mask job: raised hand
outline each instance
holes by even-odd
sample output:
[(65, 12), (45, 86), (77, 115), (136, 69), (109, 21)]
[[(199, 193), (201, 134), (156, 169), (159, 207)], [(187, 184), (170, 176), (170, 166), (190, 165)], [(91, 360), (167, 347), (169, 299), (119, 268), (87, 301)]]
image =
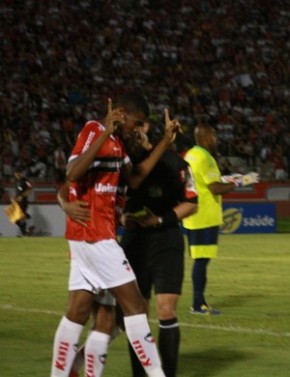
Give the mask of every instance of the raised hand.
[(106, 128), (106, 133), (111, 134), (115, 131), (115, 130), (120, 124), (124, 124), (125, 118), (124, 109), (120, 108), (113, 109), (112, 104), (112, 99), (108, 97), (108, 101), (107, 114), (103, 122)]
[(175, 119), (171, 120), (169, 115), (169, 111), (167, 108), (164, 110), (165, 118), (165, 132), (164, 136), (169, 139), (167, 140), (171, 143), (175, 140), (176, 136), (176, 133), (180, 130), (181, 126), (179, 122)]

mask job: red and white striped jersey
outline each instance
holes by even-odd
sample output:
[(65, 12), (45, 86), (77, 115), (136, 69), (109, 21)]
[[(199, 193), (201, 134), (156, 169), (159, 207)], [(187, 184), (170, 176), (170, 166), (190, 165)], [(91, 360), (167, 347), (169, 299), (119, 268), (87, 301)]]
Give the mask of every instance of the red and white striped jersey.
[[(65, 237), (70, 240), (94, 242), (106, 239), (116, 239), (116, 218), (115, 209), (117, 189), (119, 182), (120, 171), (122, 166), (131, 161), (126, 153), (122, 142), (118, 136), (111, 135), (106, 140), (95, 157), (93, 162), (85, 176), (78, 181), (70, 184), (69, 201), (80, 200), (88, 202), (91, 215), (90, 221), (85, 226), (78, 224), (67, 216), (67, 225)], [(70, 161), (82, 154), (95, 142), (104, 131), (104, 126), (100, 123), (96, 121), (89, 121), (85, 125), (79, 135), (70, 157)]]

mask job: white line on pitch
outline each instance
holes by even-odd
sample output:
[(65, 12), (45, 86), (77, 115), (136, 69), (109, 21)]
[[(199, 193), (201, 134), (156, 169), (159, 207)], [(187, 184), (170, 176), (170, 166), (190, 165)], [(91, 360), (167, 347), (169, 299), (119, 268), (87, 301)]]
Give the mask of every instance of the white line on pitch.
[[(249, 334), (252, 335), (257, 334), (270, 336), (281, 337), (290, 337), (290, 332), (276, 332), (271, 330), (263, 329), (256, 329), (244, 328), (237, 326), (224, 326), (205, 324), (195, 324), (183, 322), (179, 322), (181, 327), (193, 328), (197, 328), (209, 330), (225, 331), (228, 332)], [(56, 315), (60, 316), (64, 314), (57, 311), (40, 309), (32, 308), (18, 308), (11, 305), (5, 305), (1, 304), (0, 307), (1, 310), (10, 310), (18, 312), (33, 313), (45, 314), (52, 315)], [(149, 320), (153, 323), (158, 323), (158, 320)]]
[(224, 256), (220, 256), (219, 259), (221, 259), (225, 261), (229, 260), (230, 261), (234, 260), (235, 261), (262, 261), (269, 262), (276, 261), (274, 262), (288, 261), (289, 263), (289, 256), (284, 255), (280, 257), (268, 257), (270, 258), (262, 257), (251, 257), (253, 256), (247, 257), (238, 257)]
[(10, 310), (18, 312), (33, 313), (45, 314), (54, 315), (62, 315), (62, 313), (55, 311), (51, 310), (47, 310), (32, 308), (25, 308), (15, 307), (11, 305), (7, 304), (1, 304), (0, 307), (0, 309), (5, 310)]
[[(250, 335), (257, 334), (261, 334), (270, 336), (285, 337), (290, 337), (290, 332), (276, 332), (271, 330), (261, 329), (256, 329), (244, 328), (237, 326), (221, 326), (217, 325), (201, 324), (194, 324), (182, 322), (179, 322), (180, 326), (190, 328), (199, 328), (209, 330), (215, 330), (239, 333), (252, 334)], [(153, 323), (158, 323), (157, 319), (149, 321)]]

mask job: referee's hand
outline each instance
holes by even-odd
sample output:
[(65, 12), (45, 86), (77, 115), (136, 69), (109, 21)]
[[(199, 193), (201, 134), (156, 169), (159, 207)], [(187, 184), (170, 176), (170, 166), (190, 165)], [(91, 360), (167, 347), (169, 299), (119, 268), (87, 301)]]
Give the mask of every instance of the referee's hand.
[(169, 115), (169, 111), (167, 108), (164, 110), (165, 120), (165, 135), (163, 136), (168, 137), (168, 138), (171, 144), (175, 139), (176, 137), (176, 133), (180, 130), (181, 126), (177, 119), (173, 119), (171, 120)]
[(144, 228), (151, 227), (155, 227), (159, 225), (159, 217), (152, 212), (149, 208), (145, 207), (144, 208), (145, 212), (144, 215), (139, 216), (135, 216), (135, 222), (140, 226)]

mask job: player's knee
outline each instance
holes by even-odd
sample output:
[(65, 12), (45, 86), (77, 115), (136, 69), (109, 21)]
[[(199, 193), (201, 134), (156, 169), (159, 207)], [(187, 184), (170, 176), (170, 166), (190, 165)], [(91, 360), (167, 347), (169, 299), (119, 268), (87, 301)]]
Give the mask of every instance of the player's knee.
[(94, 330), (102, 332), (107, 334), (111, 334), (115, 326), (115, 307), (113, 306), (101, 306), (99, 310), (95, 313), (94, 324)]
[(83, 325), (85, 325), (86, 324), (90, 316), (90, 311), (83, 307), (71, 306), (67, 309), (66, 316), (70, 321)]
[(170, 303), (166, 303), (164, 302), (162, 303), (157, 305), (157, 314), (158, 318), (162, 320), (167, 320), (176, 317), (176, 310), (175, 306)]
[(142, 296), (138, 297), (135, 297), (137, 298), (133, 301), (128, 302), (124, 303), (123, 304), (121, 307), (124, 314), (124, 316), (130, 316), (145, 313), (147, 308), (146, 301)]
[(144, 313), (146, 313), (146, 301), (140, 292), (135, 283), (136, 282), (132, 282), (120, 287), (114, 288), (110, 290), (113, 295), (117, 301), (121, 309), (124, 316), (129, 316)]

